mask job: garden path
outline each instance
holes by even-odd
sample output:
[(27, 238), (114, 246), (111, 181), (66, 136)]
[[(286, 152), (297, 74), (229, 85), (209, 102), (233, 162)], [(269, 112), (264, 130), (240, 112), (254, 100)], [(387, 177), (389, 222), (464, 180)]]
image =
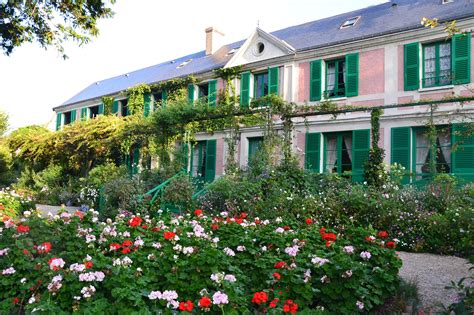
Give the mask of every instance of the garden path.
[(400, 277), (406, 281), (417, 283), (419, 296), (422, 304), (423, 310), (429, 313), (435, 313), (439, 309), (439, 302), (446, 306), (452, 303), (455, 296), (454, 291), (445, 289), (445, 286), (451, 285), (451, 280), (456, 282), (460, 279), (474, 274), (474, 270), (469, 270), (472, 265), (465, 259), (452, 256), (443, 256), (431, 254), (401, 252), (397, 252), (399, 256), (403, 261), (403, 265), (399, 273)]

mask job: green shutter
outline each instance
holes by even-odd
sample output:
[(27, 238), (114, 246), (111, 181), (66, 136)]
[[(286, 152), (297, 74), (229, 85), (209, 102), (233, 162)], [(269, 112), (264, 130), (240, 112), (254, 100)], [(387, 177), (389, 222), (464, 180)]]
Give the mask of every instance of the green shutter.
[(452, 156), (452, 173), (459, 177), (467, 180), (474, 181), (474, 124), (454, 124), (452, 128), (452, 144), (453, 149)]
[(249, 163), (255, 156), (262, 146), (263, 142), (263, 137), (251, 137), (253, 138), (248, 138), (248, 159)]
[(391, 164), (396, 163), (405, 167), (406, 174), (403, 179), (401, 183), (407, 184), (410, 180), (410, 174), (411, 170), (410, 163), (411, 141), (410, 142), (411, 128), (409, 127), (400, 127), (396, 128), (391, 128)]
[(320, 172), (320, 156), (321, 134), (319, 133), (306, 133), (305, 152), (305, 169), (314, 172)]
[(87, 120), (87, 107), (85, 107), (81, 109), (81, 121), (83, 121)]
[(62, 113), (57, 113), (56, 127), (56, 131), (59, 131), (61, 129), (62, 119)]
[(470, 83), (470, 52), (471, 33), (465, 34), (455, 34), (452, 39), (452, 61), (453, 83), (456, 84), (466, 84)]
[(71, 113), (71, 123), (75, 122), (76, 120), (76, 116), (77, 110), (72, 110)]
[(162, 92), (162, 99), (161, 104), (162, 102), (162, 108), (165, 108), (166, 106), (167, 96), (168, 98), (167, 92), (168, 91), (164, 90)]
[(419, 44), (417, 41), (416, 43), (406, 44), (404, 47), (404, 91), (417, 90), (419, 87)]
[(102, 102), (99, 106), (98, 114), (101, 115), (105, 114), (104, 113), (104, 111), (105, 107), (103, 103)]
[(317, 101), (321, 100), (322, 75), (322, 64), (321, 60), (315, 60), (310, 63), (310, 101)]
[(273, 94), (278, 95), (279, 93), (279, 67), (268, 68), (268, 94)]
[(119, 104), (118, 100), (114, 100), (112, 106), (112, 114), (118, 114), (119, 108)]
[(144, 97), (144, 117), (148, 117), (150, 112), (151, 96), (151, 94), (149, 93), (145, 93), (143, 97)]
[(345, 90), (346, 88), (345, 95), (348, 97), (358, 96), (359, 66), (359, 53), (353, 53), (346, 55), (345, 59), (346, 63), (345, 68), (346, 66), (346, 79)]
[(240, 105), (243, 107), (248, 107), (250, 104), (250, 72), (248, 71), (241, 74), (240, 85)]
[(206, 143), (206, 155), (205, 176), (205, 181), (207, 182), (211, 182), (215, 179), (216, 169), (216, 140), (208, 140)]
[(192, 104), (194, 103), (194, 96), (195, 92), (194, 94), (195, 89), (194, 84), (189, 84), (188, 87), (188, 101), (191, 105)]
[(214, 107), (216, 106), (217, 100), (217, 80), (213, 80), (208, 82), (208, 102), (209, 106)]
[(362, 182), (364, 178), (364, 171), (365, 165), (368, 159), (370, 146), (370, 129), (363, 130), (354, 130), (352, 136), (352, 180), (355, 182)]

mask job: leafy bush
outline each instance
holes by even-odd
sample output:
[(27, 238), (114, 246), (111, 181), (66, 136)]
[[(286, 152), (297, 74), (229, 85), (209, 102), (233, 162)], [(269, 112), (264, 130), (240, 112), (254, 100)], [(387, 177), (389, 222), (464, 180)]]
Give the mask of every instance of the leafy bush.
[(3, 189), (5, 190), (0, 190), (0, 220), (5, 216), (14, 218), (18, 216), (22, 211), (30, 210), (35, 208), (34, 204), (29, 197), (24, 197), (18, 194), (14, 191), (7, 189)]
[(172, 313), (178, 309), (196, 313), (252, 314), (266, 310), (275, 313), (302, 311), (308, 313), (351, 314), (370, 311), (396, 292), (398, 281), (397, 274), (401, 264), (393, 249), (395, 245), (384, 233), (360, 228), (346, 228), (337, 234), (331, 229), (325, 229), (313, 223), (311, 218), (293, 220), (277, 218), (273, 220), (251, 219), (243, 213), (236, 217), (219, 216), (207, 217), (197, 210), (193, 216), (170, 217), (165, 215), (155, 220), (138, 216), (128, 217), (120, 216), (113, 221), (98, 222), (98, 212), (78, 213), (76, 217), (66, 213), (51, 221), (33, 217), (1, 223), (4, 232), (0, 240), (0, 255), (5, 256), (0, 261), (0, 311), (6, 313), (30, 312), (63, 313), (75, 312), (97, 314), (138, 313), (143, 314)]
[(111, 162), (107, 162), (107, 163), (94, 167), (89, 173), (86, 179), (84, 179), (88, 187), (98, 189), (105, 184), (110, 181), (123, 177), (127, 176), (127, 170), (125, 166), (117, 166)]
[(105, 204), (105, 208), (101, 213), (101, 217), (114, 217), (118, 211), (125, 211), (133, 213), (140, 211), (142, 205), (138, 197), (143, 194), (144, 190), (140, 182), (137, 178), (124, 177), (120, 177), (106, 183), (104, 186)]

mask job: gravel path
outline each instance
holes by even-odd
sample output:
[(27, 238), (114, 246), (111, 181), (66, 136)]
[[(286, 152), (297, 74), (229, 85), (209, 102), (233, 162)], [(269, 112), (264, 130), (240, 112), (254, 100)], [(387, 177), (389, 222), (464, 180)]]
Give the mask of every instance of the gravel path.
[(453, 296), (452, 291), (445, 289), (445, 286), (450, 285), (452, 280), (457, 282), (461, 278), (474, 274), (468, 269), (473, 266), (465, 259), (452, 256), (443, 256), (431, 254), (410, 253), (404, 252), (398, 252), (399, 257), (403, 260), (403, 265), (399, 273), (400, 277), (407, 281), (411, 281), (417, 283), (422, 306), (426, 310), (434, 312), (438, 309), (437, 304), (442, 303), (445, 305), (449, 305)]

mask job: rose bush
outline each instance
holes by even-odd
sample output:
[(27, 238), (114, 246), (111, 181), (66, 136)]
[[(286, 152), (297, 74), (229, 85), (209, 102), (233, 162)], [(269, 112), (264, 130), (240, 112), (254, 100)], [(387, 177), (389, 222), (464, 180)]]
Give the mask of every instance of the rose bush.
[(298, 220), (251, 218), (244, 213), (232, 218), (225, 213), (211, 216), (202, 211), (177, 217), (163, 215), (154, 219), (136, 214), (130, 217), (120, 216), (113, 220), (99, 221), (97, 212), (92, 210), (85, 214), (79, 212), (73, 216), (67, 213), (48, 219), (42, 219), (35, 215), (14, 220), (5, 216), (0, 224), (0, 313), (32, 312), (55, 313), (74, 312), (96, 314), (138, 313), (145, 314), (180, 312), (242, 314), (260, 312), (275, 314), (305, 311), (345, 314), (364, 313), (381, 304), (395, 292), (398, 282), (398, 273), (401, 263), (394, 251), (395, 243), (385, 232), (359, 228), (349, 228), (336, 231), (327, 226), (319, 226), (314, 218), (303, 218)]

